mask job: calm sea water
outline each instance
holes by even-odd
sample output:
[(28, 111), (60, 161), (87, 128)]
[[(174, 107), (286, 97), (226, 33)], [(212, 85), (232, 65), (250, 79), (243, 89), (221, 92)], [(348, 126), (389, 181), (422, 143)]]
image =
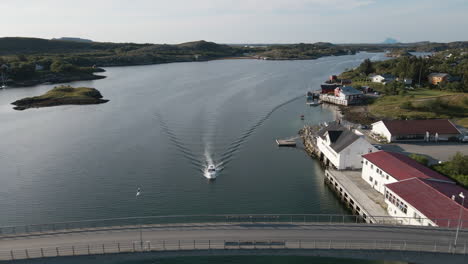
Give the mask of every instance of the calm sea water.
[[(146, 66), (108, 68), (103, 80), (70, 83), (75, 86), (88, 86), (97, 88), (110, 102), (102, 105), (70, 106), (14, 111), (10, 103), (20, 98), (42, 94), (54, 86), (50, 85), (0, 90), (0, 225), (15, 225), (89, 219), (136, 216), (187, 214), (259, 213), (346, 213), (344, 209), (323, 183), (323, 172), (317, 162), (311, 159), (300, 149), (277, 148), (274, 139), (294, 136), (303, 125), (334, 120), (334, 112), (322, 107), (311, 108), (305, 105), (305, 92), (315, 90), (326, 77), (357, 65), (365, 58), (382, 59), (382, 54), (361, 53), (353, 56), (329, 57), (307, 61), (226, 60), (196, 63), (182, 63)], [(272, 257), (210, 257), (206, 258), (181, 258), (155, 261), (150, 263), (271, 263)], [(384, 263), (331, 259), (286, 257), (273, 259), (279, 263)], [(210, 161), (217, 164), (220, 169), (217, 181), (209, 182), (203, 177), (203, 170)], [(135, 194), (138, 187), (142, 188), (142, 195), (136, 201)], [(305, 121), (299, 118), (304, 113)]]
[[(206, 62), (108, 68), (103, 80), (71, 83), (75, 86), (97, 87), (109, 102), (101, 105), (69, 106), (13, 111), (10, 103), (20, 98), (42, 94), (54, 86), (50, 85), (0, 90), (0, 225), (14, 225), (74, 220), (119, 217), (180, 214), (267, 213), (344, 213), (344, 209), (323, 183), (323, 173), (318, 164), (312, 160), (301, 150), (278, 148), (273, 140), (294, 136), (300, 128), (307, 124), (333, 120), (333, 113), (321, 107), (310, 108), (305, 105), (305, 92), (319, 88), (320, 83), (329, 75), (357, 65), (365, 58), (382, 59), (382, 54), (361, 53), (356, 55), (323, 58), (316, 60), (296, 61), (225, 60)], [(209, 183), (203, 176), (203, 168), (211, 161), (220, 167), (217, 181)], [(142, 187), (142, 195), (136, 201), (135, 194), (137, 187)], [(303, 122), (299, 117), (302, 113), (306, 116)]]

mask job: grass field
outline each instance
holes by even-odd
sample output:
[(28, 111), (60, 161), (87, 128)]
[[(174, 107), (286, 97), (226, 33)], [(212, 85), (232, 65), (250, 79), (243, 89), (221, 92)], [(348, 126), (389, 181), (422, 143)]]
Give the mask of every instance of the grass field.
[(418, 89), (414, 90), (409, 90), (405, 96), (383, 96), (373, 101), (368, 107), (368, 111), (374, 116), (378, 118), (403, 119), (422, 119), (445, 118), (452, 119), (459, 124), (468, 127), (468, 94), (455, 92), (424, 89)]

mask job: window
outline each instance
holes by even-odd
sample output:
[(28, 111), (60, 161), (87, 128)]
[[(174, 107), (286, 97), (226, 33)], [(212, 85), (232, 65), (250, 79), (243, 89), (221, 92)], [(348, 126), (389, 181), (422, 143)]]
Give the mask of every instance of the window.
[(369, 177), (369, 181), (372, 182), (373, 182), (373, 179), (370, 175)]
[[(385, 193), (385, 198), (394, 205), (401, 211), (406, 214), (407, 214), (407, 205), (392, 194), (388, 192)], [(396, 210), (395, 213), (396, 215)]]
[(420, 223), (422, 223), (422, 217), (418, 214), (415, 212), (414, 213), (414, 217), (416, 220), (417, 221)]
[(389, 175), (386, 175), (386, 179), (388, 180), (389, 179)]
[(366, 159), (365, 164), (368, 165), (368, 161)]
[(373, 169), (373, 164), (371, 164), (371, 169)]

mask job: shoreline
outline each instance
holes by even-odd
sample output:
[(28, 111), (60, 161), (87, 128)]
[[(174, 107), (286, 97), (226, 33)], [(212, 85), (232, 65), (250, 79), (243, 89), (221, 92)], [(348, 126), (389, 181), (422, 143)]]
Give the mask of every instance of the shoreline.
[[(197, 60), (180, 60), (164, 62), (148, 63), (133, 63), (125, 64), (103, 65), (99, 65), (98, 68), (107, 67), (119, 67), (142, 66), (165, 64), (184, 62), (204, 62), (222, 60), (258, 60), (281, 61), (293, 61), (316, 60), (323, 57), (334, 57), (338, 56), (351, 55), (349, 54), (324, 54), (326, 55), (309, 58), (278, 58), (255, 56), (232, 56), (226, 57), (212, 58)], [(78, 81), (82, 81), (97, 80), (107, 78), (107, 76), (100, 75), (96, 75), (93, 73), (81, 73), (81, 76), (75, 75), (64, 75), (56, 77), (56, 79), (34, 79), (22, 81), (14, 81), (7, 87), (14, 88), (18, 88), (29, 87), (37, 85), (50, 84), (59, 84)], [(97, 72), (106, 72), (104, 70)], [(350, 54), (352, 55), (358, 54), (356, 53)]]
[(69, 76), (65, 76), (57, 77), (57, 79), (34, 79), (25, 81), (15, 82), (11, 83), (13, 84), (8, 85), (8, 88), (21, 88), (34, 86), (38, 85), (53, 84), (59, 84), (79, 81), (83, 81), (98, 80), (102, 79), (107, 78), (107, 76), (91, 74), (85, 74), (87, 75), (76, 76), (78, 75)]

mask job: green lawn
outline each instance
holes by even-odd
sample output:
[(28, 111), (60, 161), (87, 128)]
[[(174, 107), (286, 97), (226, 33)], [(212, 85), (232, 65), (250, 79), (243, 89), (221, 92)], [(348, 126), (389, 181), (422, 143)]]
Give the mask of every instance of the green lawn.
[(468, 94), (445, 91), (425, 89), (418, 89), (414, 90), (409, 90), (405, 96), (383, 96), (372, 102), (369, 106), (369, 112), (378, 118), (388, 118), (393, 119), (397, 118), (404, 119), (423, 119), (444, 118), (453, 119), (461, 125), (466, 126), (468, 125)]

